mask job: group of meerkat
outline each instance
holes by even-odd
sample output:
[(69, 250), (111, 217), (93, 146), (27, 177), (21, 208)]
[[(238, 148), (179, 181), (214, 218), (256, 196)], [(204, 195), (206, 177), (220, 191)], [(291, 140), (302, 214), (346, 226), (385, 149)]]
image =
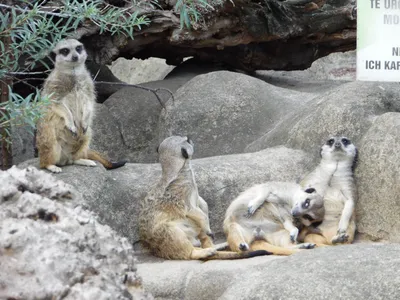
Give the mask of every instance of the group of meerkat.
[(162, 169), (161, 180), (154, 186), (141, 203), (139, 222), (139, 231), (142, 242), (154, 255), (168, 259), (230, 259), (272, 254), (279, 255), (290, 255), (304, 249), (311, 249), (317, 246), (321, 246), (352, 242), (356, 230), (354, 211), (356, 196), (356, 189), (353, 177), (353, 170), (357, 155), (357, 148), (345, 137), (332, 137), (321, 147), (321, 161), (315, 170), (305, 177), (300, 184), (289, 182), (270, 182), (256, 185), (246, 190), (233, 200), (227, 210), (224, 222), (224, 230), (230, 251), (218, 251), (212, 240), (213, 235), (210, 228), (207, 203), (200, 197), (190, 161), (194, 151), (193, 143), (188, 137), (174, 136), (165, 139), (158, 148), (159, 159)]
[[(321, 246), (353, 242), (356, 228), (354, 211), (356, 198), (356, 189), (353, 176), (353, 171), (357, 156), (357, 148), (345, 137), (332, 137), (321, 147), (321, 163), (299, 184), (292, 182), (269, 182), (256, 185), (246, 190), (233, 200), (227, 210), (223, 226), (230, 251), (221, 251), (213, 242), (213, 234), (210, 227), (207, 203), (200, 197), (191, 163), (194, 147), (193, 143), (188, 137), (172, 136), (165, 139), (157, 149), (162, 170), (162, 177), (142, 201), (139, 217), (139, 231), (142, 243), (149, 248), (154, 255), (168, 259), (234, 259), (273, 254), (278, 255), (290, 255), (296, 252)], [(61, 172), (60, 166), (71, 164), (95, 166), (97, 160), (109, 170), (125, 165), (125, 161), (113, 163), (98, 153), (89, 149), (93, 116), (96, 97), (93, 80), (85, 66), (87, 54), (82, 43), (74, 39), (67, 39), (59, 42), (53, 51), (55, 55), (55, 67), (45, 82), (42, 94), (52, 101), (38, 125), (37, 145), (39, 154), (40, 167), (55, 173)]]

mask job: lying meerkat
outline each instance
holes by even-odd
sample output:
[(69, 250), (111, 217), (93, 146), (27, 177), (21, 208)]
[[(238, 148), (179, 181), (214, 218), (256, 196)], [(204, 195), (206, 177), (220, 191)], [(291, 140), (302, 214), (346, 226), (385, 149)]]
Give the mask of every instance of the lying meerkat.
[[(141, 203), (141, 208), (139, 218), (139, 231), (141, 240), (150, 250), (156, 256), (168, 259), (225, 259), (244, 258), (269, 254), (267, 251), (256, 251), (244, 253), (240, 253), (225, 251), (217, 251), (211, 238), (212, 234), (209, 223), (208, 206), (204, 199), (200, 197), (190, 161), (194, 151), (193, 142), (186, 137), (172, 136), (164, 140), (158, 148), (159, 158), (162, 169), (162, 176), (160, 181), (154, 186)], [(202, 247), (197, 249), (194, 245), (198, 239)]]
[(301, 235), (305, 235), (304, 242), (315, 243), (317, 246), (330, 245), (341, 243), (351, 243), (354, 239), (356, 227), (355, 218), (355, 205), (357, 194), (353, 173), (357, 157), (357, 149), (347, 137), (332, 137), (321, 147), (321, 161), (317, 168), (307, 176), (301, 183), (302, 186), (317, 185), (324, 193), (324, 197), (325, 215), (322, 223), (316, 227), (321, 233), (310, 233), (306, 231)]
[(97, 160), (108, 169), (113, 169), (125, 165), (126, 161), (112, 163), (98, 153), (89, 149), (91, 137), (91, 130), (95, 101), (94, 83), (85, 65), (87, 54), (82, 43), (74, 39), (66, 39), (59, 42), (53, 51), (56, 56), (54, 69), (45, 81), (42, 94), (52, 100), (43, 118), (38, 123), (38, 132), (36, 140), (41, 168), (45, 168), (57, 174), (63, 170), (56, 165), (63, 166), (69, 164), (74, 164), (88, 166), (97, 166), (93, 160)]
[(227, 210), (224, 222), (224, 231), (227, 237), (228, 244), (232, 250), (237, 252), (249, 250), (266, 250), (278, 255), (290, 255), (302, 249), (314, 248), (313, 244), (296, 244), (299, 230), (295, 223), (299, 222), (308, 226), (314, 222), (318, 222), (322, 220), (324, 216), (324, 209), (322, 197), (317, 192), (314, 188), (302, 189), (299, 184), (287, 182), (268, 182), (262, 184), (256, 185), (241, 193), (230, 205)]

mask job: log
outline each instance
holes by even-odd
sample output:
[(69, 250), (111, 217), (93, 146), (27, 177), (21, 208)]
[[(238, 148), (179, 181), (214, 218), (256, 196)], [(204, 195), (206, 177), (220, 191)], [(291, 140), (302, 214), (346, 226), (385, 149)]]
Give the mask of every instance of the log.
[(84, 42), (93, 60), (100, 64), (107, 64), (119, 57), (145, 59), (149, 57), (165, 58), (168, 64), (177, 65), (186, 57), (193, 57), (200, 61), (225, 63), (233, 68), (249, 72), (260, 70), (299, 70), (308, 68), (315, 60), (331, 53), (354, 50), (356, 46), (356, 0), (350, 0), (245, 0), (235, 0), (207, 1), (216, 8), (203, 14), (203, 20), (192, 24), (192, 29), (180, 28), (179, 13), (174, 11), (174, 1), (169, 0), (157, 2), (163, 10), (142, 11), (151, 21), (150, 25), (135, 33), (134, 40), (124, 36), (98, 35), (99, 28), (89, 24), (77, 31), (76, 36)]

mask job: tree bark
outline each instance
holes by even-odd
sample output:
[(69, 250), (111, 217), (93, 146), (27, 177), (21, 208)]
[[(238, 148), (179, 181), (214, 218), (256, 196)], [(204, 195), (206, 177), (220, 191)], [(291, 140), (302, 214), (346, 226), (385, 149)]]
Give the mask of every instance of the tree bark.
[[(75, 36), (82, 39), (95, 62), (105, 65), (118, 57), (145, 59), (149, 57), (158, 57), (166, 59), (169, 64), (177, 65), (186, 57), (192, 56), (201, 61), (214, 61), (224, 63), (241, 70), (250, 71), (271, 69), (276, 70), (296, 70), (308, 68), (312, 62), (333, 52), (353, 50), (356, 45), (356, 0), (350, 0), (246, 0), (223, 0), (221, 5), (216, 5), (214, 10), (204, 14), (204, 20), (194, 24), (192, 30), (180, 28), (179, 14), (175, 12), (170, 0), (158, 2), (164, 10), (153, 10), (147, 14), (151, 21), (150, 25), (135, 33), (133, 40), (124, 36), (98, 35), (98, 29), (93, 25), (89, 25), (77, 31)], [(214, 1), (208, 0), (212, 6)]]

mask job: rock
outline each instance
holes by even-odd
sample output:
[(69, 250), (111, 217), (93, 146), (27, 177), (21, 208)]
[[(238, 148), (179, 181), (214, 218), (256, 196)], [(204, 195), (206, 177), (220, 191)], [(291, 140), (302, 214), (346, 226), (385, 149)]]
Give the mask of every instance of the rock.
[(172, 95), (163, 89), (167, 89), (174, 94), (179, 88), (195, 76), (222, 68), (214, 65), (198, 65), (189, 59), (176, 68), (165, 80), (147, 82), (140, 85), (146, 88), (150, 88), (154, 90), (163, 88), (157, 92), (162, 104), (152, 92), (135, 87), (120, 87), (118, 91), (108, 98), (104, 103), (105, 107), (99, 107), (93, 126), (94, 136), (92, 142), (93, 148), (107, 154), (112, 157), (122, 157), (127, 158), (130, 162), (149, 163), (157, 161), (157, 156), (156, 149), (158, 145), (165, 137), (159, 135), (159, 127), (162, 128), (165, 124), (159, 124), (159, 118), (163, 107), (170, 97)]
[[(231, 201), (242, 191), (253, 184), (271, 180), (296, 180), (306, 172), (311, 162), (308, 155), (301, 151), (288, 149), (283, 147), (279, 147), (255, 153), (221, 156), (193, 160), (193, 166), (200, 194), (209, 205), (211, 227), (218, 237), (223, 237), (222, 224), (226, 210)], [(107, 171), (101, 166), (93, 168), (74, 166), (63, 167), (63, 172), (55, 176), (75, 186), (80, 193), (84, 196), (89, 208), (98, 214), (101, 221), (109, 225), (121, 235), (126, 237), (133, 243), (138, 243), (138, 234), (137, 221), (139, 210), (139, 203), (145, 196), (152, 185), (161, 178), (161, 169), (159, 164), (128, 164), (123, 167), (115, 170)], [(37, 159), (23, 163), (20, 167), (28, 165), (37, 165)]]
[(0, 299), (131, 299), (152, 299), (151, 295), (145, 294), (141, 288), (141, 280), (136, 271), (132, 247), (126, 238), (121, 238), (109, 227), (98, 223), (96, 216), (82, 206), (83, 200), (70, 185), (56, 179), (51, 175), (31, 167), (21, 170), (14, 167), (5, 172), (0, 172), (0, 236)]
[(113, 74), (122, 81), (128, 83), (133, 84), (137, 84), (146, 82), (162, 80), (170, 71), (174, 69), (174, 66), (167, 65), (164, 59), (157, 58), (153, 57), (144, 60), (133, 58), (130, 61), (122, 57), (120, 57), (112, 63), (109, 67)]
[(174, 104), (170, 99), (168, 103), (167, 110), (162, 112), (159, 127), (159, 135), (161, 140), (170, 135), (188, 135), (196, 141), (196, 157), (204, 157), (245, 152), (246, 146), (270, 130), (277, 126), (291, 113), (305, 106), (315, 95), (278, 88), (255, 78), (242, 74), (224, 71), (219, 71), (198, 76), (194, 78), (177, 91)]
[(119, 125), (119, 119), (114, 116), (110, 111), (106, 105), (102, 104), (96, 104), (95, 109), (95, 116), (93, 122), (92, 131), (93, 133), (90, 148), (98, 151), (107, 156), (114, 161), (127, 158), (124, 152), (120, 150), (124, 148), (124, 140)]
[(269, 147), (280, 145), (285, 145), (290, 148), (301, 149), (309, 153), (313, 153), (316, 160), (319, 155), (319, 146), (323, 144), (328, 137), (334, 134), (343, 134), (350, 138), (356, 146), (366, 132), (370, 127), (375, 118), (384, 113), (394, 111), (400, 111), (400, 104), (397, 100), (397, 96), (400, 91), (400, 85), (393, 83), (361, 82), (357, 81), (344, 84), (317, 97), (308, 102), (306, 106), (293, 113), (285, 120), (275, 125), (273, 129), (269, 131), (266, 130), (263, 136), (248, 146), (245, 150), (247, 152), (257, 151)]
[(400, 166), (398, 162), (400, 161), (400, 113), (386, 113), (377, 117), (360, 142), (359, 163), (356, 172), (359, 197), (357, 207), (357, 223), (358, 231), (363, 234), (369, 239), (374, 240), (382, 240), (394, 242), (400, 242), (400, 220), (398, 214), (400, 210), (399, 196), (400, 194)]
[(325, 299), (352, 299), (356, 300), (371, 299), (398, 299), (399, 278), (392, 274), (397, 274), (400, 264), (397, 254), (400, 250), (400, 244), (372, 244), (362, 243), (352, 245), (327, 247), (310, 250), (306, 250), (288, 257), (264, 256), (249, 259), (228, 261), (217, 260), (205, 262), (193, 261), (161, 261), (151, 258), (151, 262), (139, 255), (138, 273), (143, 277), (144, 287), (152, 293), (156, 299), (194, 299), (198, 300), (229, 299), (279, 299), (292, 300)]

